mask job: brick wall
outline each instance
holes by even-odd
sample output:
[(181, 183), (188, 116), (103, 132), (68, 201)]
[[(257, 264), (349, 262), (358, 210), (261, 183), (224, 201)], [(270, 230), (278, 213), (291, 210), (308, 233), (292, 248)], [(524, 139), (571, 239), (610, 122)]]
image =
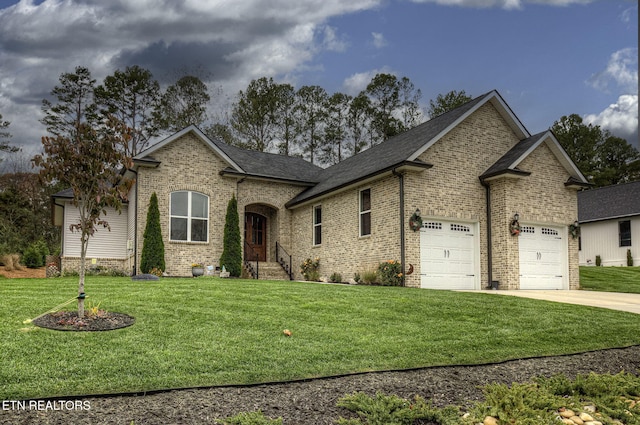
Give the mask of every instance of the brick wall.
[[(418, 207), (423, 218), (437, 218), (463, 221), (480, 224), (480, 287), (488, 287), (487, 260), (486, 208), (486, 192), (478, 178), (519, 140), (492, 104), (487, 103), (423, 153), (418, 159), (433, 164), (433, 168), (420, 173), (408, 173), (405, 180), (405, 219), (408, 227), (408, 219)], [(407, 277), (406, 285), (420, 287), (420, 234), (409, 229), (406, 233), (406, 242), (407, 250), (406, 263), (414, 265), (414, 273)]]
[(568, 281), (570, 289), (577, 289), (579, 285), (578, 252), (578, 241), (569, 236), (568, 225), (577, 220), (577, 193), (575, 189), (567, 189), (564, 184), (570, 176), (544, 142), (543, 143), (517, 166), (522, 170), (531, 172), (530, 176), (520, 179), (501, 179), (491, 183), (492, 196), (495, 201), (492, 207), (494, 248), (494, 279), (500, 280), (505, 289), (519, 289), (519, 271), (518, 238), (510, 236), (508, 226), (515, 212), (519, 213), (520, 223), (543, 224), (561, 228), (562, 235), (568, 242)]
[[(192, 133), (188, 134), (154, 152), (153, 157), (162, 163), (156, 168), (140, 168), (138, 174), (138, 231), (137, 239), (138, 267), (144, 240), (143, 236), (150, 197), (153, 192), (157, 193), (165, 251), (166, 273), (175, 276), (191, 276), (191, 263), (201, 262), (207, 265), (219, 266), (219, 259), (222, 253), (225, 219), (228, 202), (235, 193), (237, 199), (241, 237), (243, 237), (244, 221), (244, 211), (256, 212), (266, 216), (268, 229), (267, 239), (269, 244), (268, 258), (271, 262), (275, 257), (275, 240), (280, 241), (287, 249), (291, 246), (290, 233), (290, 212), (284, 208), (284, 204), (304, 189), (304, 187), (274, 182), (247, 179), (243, 181), (233, 177), (223, 177), (218, 173), (229, 166), (203, 141)], [(169, 233), (170, 193), (178, 190), (195, 191), (209, 196), (209, 229), (208, 242), (185, 242), (171, 241)]]
[[(156, 168), (140, 168), (138, 172), (137, 195), (138, 202), (137, 251), (139, 268), (144, 239), (143, 235), (146, 224), (149, 203), (152, 193), (156, 192), (160, 214), (162, 234), (165, 250), (166, 272), (173, 276), (191, 276), (191, 263), (199, 262), (209, 265), (217, 265), (222, 251), (224, 224), (227, 204), (235, 192), (235, 179), (222, 179), (218, 173), (228, 165), (219, 157), (202, 141), (192, 133), (188, 134), (154, 152), (153, 157), (162, 163)], [(208, 242), (171, 242), (169, 232), (170, 196), (171, 192), (180, 190), (195, 191), (209, 196), (209, 211)]]
[[(300, 266), (306, 258), (320, 258), (320, 276), (327, 279), (334, 273), (340, 273), (344, 281), (352, 280), (355, 273), (362, 273), (369, 270), (375, 270), (380, 262), (388, 260), (400, 260), (399, 197), (399, 178), (390, 174), (383, 178), (370, 183), (361, 185), (293, 210), (292, 230), (293, 246), (293, 261), (296, 278), (301, 279)], [(371, 235), (361, 237), (359, 225), (359, 196), (362, 189), (371, 189)], [(322, 245), (313, 246), (313, 208), (318, 205), (322, 205)]]
[[(95, 265), (92, 258), (85, 258), (85, 264), (86, 270), (93, 268), (98, 267), (102, 270), (112, 270), (121, 272), (127, 275), (130, 275), (132, 264), (129, 260), (121, 259), (99, 258), (95, 259)], [(80, 269), (81, 259), (78, 257), (62, 257), (60, 260), (62, 273), (73, 271), (77, 273)]]

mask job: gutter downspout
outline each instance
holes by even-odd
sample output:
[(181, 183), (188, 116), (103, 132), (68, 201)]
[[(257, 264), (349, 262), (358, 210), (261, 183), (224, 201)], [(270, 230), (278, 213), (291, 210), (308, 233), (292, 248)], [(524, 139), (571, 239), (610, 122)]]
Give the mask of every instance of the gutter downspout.
[(492, 217), (491, 210), (491, 199), (490, 184), (485, 182), (483, 179), (480, 179), (481, 184), (485, 187), (486, 209), (487, 233), (487, 259), (488, 287), (492, 289), (492, 283), (493, 279), (492, 272), (492, 242), (491, 221)]
[(392, 173), (399, 178), (399, 204), (400, 226), (400, 252), (401, 262), (402, 282), (402, 286), (405, 286), (405, 279), (406, 275), (405, 270), (405, 230), (404, 207), (404, 197), (405, 199), (404, 190), (404, 174), (398, 172), (393, 168)]
[(133, 268), (132, 272), (134, 277), (137, 273), (137, 249), (138, 227), (138, 214), (139, 202), (138, 179), (138, 172), (133, 169), (129, 169), (136, 177), (134, 185), (135, 185), (135, 200), (134, 223), (133, 256), (134, 257), (133, 262)]

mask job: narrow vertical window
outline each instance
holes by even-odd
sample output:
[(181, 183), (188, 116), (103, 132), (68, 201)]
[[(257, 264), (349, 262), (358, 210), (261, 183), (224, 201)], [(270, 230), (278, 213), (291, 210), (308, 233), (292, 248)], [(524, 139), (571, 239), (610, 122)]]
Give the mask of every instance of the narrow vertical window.
[(360, 236), (366, 236), (371, 235), (371, 189), (366, 189), (361, 191), (360, 192), (360, 205), (359, 212), (360, 232)]
[(313, 210), (313, 245), (320, 245), (322, 242), (322, 206), (315, 206)]
[(631, 223), (628, 219), (627, 221), (619, 221), (619, 246), (622, 247), (628, 246), (632, 246), (631, 239)]

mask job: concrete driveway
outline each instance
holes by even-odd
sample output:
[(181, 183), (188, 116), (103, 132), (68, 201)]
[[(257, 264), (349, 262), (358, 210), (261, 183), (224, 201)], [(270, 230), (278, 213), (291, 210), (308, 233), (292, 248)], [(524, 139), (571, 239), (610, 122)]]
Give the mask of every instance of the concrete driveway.
[(479, 292), (484, 293), (509, 296), (516, 296), (549, 301), (597, 307), (623, 311), (640, 314), (640, 294), (587, 291), (581, 290), (483, 290)]

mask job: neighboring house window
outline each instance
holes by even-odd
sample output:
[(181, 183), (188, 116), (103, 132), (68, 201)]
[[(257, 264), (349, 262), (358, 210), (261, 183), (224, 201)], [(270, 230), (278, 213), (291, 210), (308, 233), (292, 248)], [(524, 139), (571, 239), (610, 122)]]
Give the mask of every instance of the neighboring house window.
[(313, 245), (320, 245), (322, 242), (322, 206), (315, 206), (313, 210)]
[(371, 189), (366, 189), (361, 191), (360, 192), (360, 205), (359, 209), (360, 231), (360, 236), (366, 236), (371, 235)]
[(627, 246), (631, 246), (631, 222), (627, 220), (628, 221), (619, 221), (619, 245), (622, 247)]
[(187, 191), (171, 192), (170, 219), (170, 240), (175, 241), (202, 242), (208, 242), (209, 201), (209, 197), (200, 193)]

